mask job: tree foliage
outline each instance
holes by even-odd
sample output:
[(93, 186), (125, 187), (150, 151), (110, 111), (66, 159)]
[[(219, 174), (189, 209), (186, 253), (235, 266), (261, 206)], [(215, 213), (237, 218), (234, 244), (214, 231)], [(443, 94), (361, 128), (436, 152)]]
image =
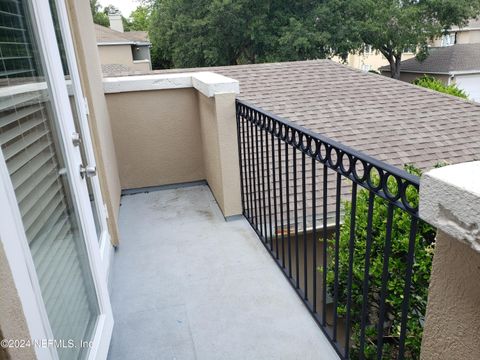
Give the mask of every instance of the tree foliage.
[(136, 8), (130, 15), (128, 22), (128, 26), (130, 31), (148, 31), (150, 26), (150, 8), (146, 6), (141, 5)]
[(421, 77), (416, 79), (412, 83), (416, 85), (434, 90), (439, 92), (444, 93), (466, 99), (468, 99), (466, 92), (458, 88), (455, 84), (447, 85), (432, 76), (425, 75)]
[(98, 0), (90, 0), (90, 6), (93, 19), (94, 23), (102, 26), (109, 27), (110, 25), (108, 14), (103, 11), (102, 12), (102, 7), (98, 2)]
[(153, 3), (151, 20), (150, 36), (153, 46), (152, 52), (155, 67), (187, 67), (236, 64), (309, 59), (324, 57), (320, 34), (315, 28), (315, 18), (314, 11), (317, 5), (316, 1), (302, 1), (274, 0), (267, 1), (239, 0), (157, 0)]
[(390, 63), (391, 76), (398, 79), (402, 54), (407, 49), (414, 50), (420, 59), (428, 55), (428, 43), (454, 25), (460, 26), (465, 25), (470, 18), (478, 16), (480, 12), (480, 0), (326, 0), (318, 8), (318, 28), (322, 33), (332, 54), (340, 56), (345, 59), (350, 52), (362, 52), (365, 44), (369, 44), (384, 55)]
[[(410, 235), (411, 217), (407, 212), (397, 208), (393, 214), (391, 240), (391, 251), (389, 260), (387, 290), (383, 329), (381, 335), (384, 341), (383, 354), (382, 359), (396, 359), (398, 354), (398, 343), (400, 335), (401, 312), (404, 295), (405, 278)], [(426, 308), (429, 282), (434, 246), (434, 228), (420, 221), (415, 240), (415, 252), (413, 268), (412, 284), (410, 288), (409, 307), (405, 348), (405, 357), (411, 359), (419, 358), (424, 318)], [(376, 359), (377, 328), (380, 315), (380, 298), (384, 258), (388, 204), (382, 197), (375, 196), (373, 213), (371, 249), (368, 296), (368, 308), (364, 355), (366, 359)], [(360, 358), (359, 352), (361, 315), (363, 302), (363, 285), (365, 265), (369, 196), (369, 191), (363, 189), (358, 192), (355, 216), (355, 230), (352, 274), (351, 307), (351, 359)], [(347, 282), (349, 271), (349, 248), (352, 205), (348, 200), (344, 205), (345, 213), (344, 222), (341, 226), (339, 245), (338, 280), (338, 314), (345, 317), (348, 292)], [(330, 293), (334, 295), (334, 270), (335, 260), (332, 256), (327, 273), (327, 287)], [(418, 192), (410, 186), (407, 190), (407, 198), (410, 204), (418, 204)], [(397, 182), (391, 177), (387, 180), (390, 192), (395, 195), (398, 190)], [(407, 171), (420, 176), (420, 171), (412, 166), (406, 166)], [(378, 176), (374, 176), (374, 185), (379, 182)], [(334, 238), (329, 242), (333, 246)]]
[(145, 5), (151, 7), (150, 37), (153, 47), (154, 64), (158, 67), (187, 67), (312, 59), (338, 55), (344, 58), (351, 52), (361, 52), (366, 44), (381, 52), (390, 62), (392, 76), (398, 78), (398, 71), (403, 51), (407, 48), (418, 50), (419, 57), (426, 54), (428, 40), (438, 36), (452, 25), (464, 25), (468, 19), (480, 14), (480, 0), (325, 0), (321, 1), (305, 0), (298, 1), (274, 0), (144, 0)]

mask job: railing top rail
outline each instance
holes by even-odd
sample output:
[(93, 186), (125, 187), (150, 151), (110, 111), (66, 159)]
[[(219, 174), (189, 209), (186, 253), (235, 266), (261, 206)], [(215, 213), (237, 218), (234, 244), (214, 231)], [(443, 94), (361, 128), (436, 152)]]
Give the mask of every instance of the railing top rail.
[(328, 137), (310, 130), (265, 110), (246, 101), (237, 99), (237, 103), (244, 105), (271, 118), (313, 138), (340, 150), (374, 166), (382, 170), (386, 170), (390, 174), (405, 179), (413, 185), (418, 186), (420, 185), (420, 178), (403, 170), (372, 157), (364, 153), (336, 141)]

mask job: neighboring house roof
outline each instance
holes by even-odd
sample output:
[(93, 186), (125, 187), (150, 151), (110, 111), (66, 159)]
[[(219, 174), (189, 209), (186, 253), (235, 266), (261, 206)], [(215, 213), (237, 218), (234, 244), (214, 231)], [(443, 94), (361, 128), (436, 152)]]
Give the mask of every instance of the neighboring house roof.
[(186, 69), (164, 70), (155, 73), (202, 71), (212, 71), (240, 81), (240, 98), (275, 114), (347, 145), (355, 149), (400, 168), (408, 162), (424, 169), (432, 168), (440, 160), (455, 163), (480, 159), (480, 104), (475, 103), (379, 75), (360, 71), (328, 60), (308, 61)]
[[(444, 74), (453, 75), (457, 73), (480, 73), (480, 43), (474, 43), (472, 44), (460, 44), (444, 47), (433, 47), (429, 49), (429, 54), (424, 61), (420, 61), (415, 58), (408, 59), (401, 62), (401, 72), (427, 73), (434, 74)], [(378, 70), (385, 72), (390, 72), (389, 66), (383, 66)]]
[(148, 38), (148, 32), (144, 31), (139, 31), (121, 32), (96, 24), (95, 23), (95, 28), (97, 43), (99, 45), (120, 45), (124, 44), (141, 45), (150, 45), (150, 42)]

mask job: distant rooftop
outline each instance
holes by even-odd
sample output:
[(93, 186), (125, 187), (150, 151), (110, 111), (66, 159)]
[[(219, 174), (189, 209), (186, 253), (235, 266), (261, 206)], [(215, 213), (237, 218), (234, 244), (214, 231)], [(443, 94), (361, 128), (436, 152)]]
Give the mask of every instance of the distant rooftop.
[(144, 45), (150, 45), (150, 42), (148, 38), (148, 32), (144, 31), (137, 31), (121, 32), (96, 24), (95, 23), (95, 28), (97, 43), (99, 45), (117, 45), (121, 44)]
[[(408, 59), (401, 62), (401, 72), (408, 72), (438, 74), (454, 74), (458, 72), (465, 72), (480, 73), (480, 43), (473, 43), (471, 44), (460, 44), (444, 47), (438, 47), (430, 48), (428, 57), (424, 61), (420, 61), (415, 58)], [(390, 71), (389, 66), (382, 66), (379, 71)]]

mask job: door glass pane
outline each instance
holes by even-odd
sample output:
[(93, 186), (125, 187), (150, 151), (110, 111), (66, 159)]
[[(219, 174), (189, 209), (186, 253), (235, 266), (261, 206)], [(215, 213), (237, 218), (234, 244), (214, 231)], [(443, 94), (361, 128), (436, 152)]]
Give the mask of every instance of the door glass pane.
[[(57, 43), (59, 48), (61, 57), (66, 84), (70, 99), (70, 104), (77, 132), (84, 138), (82, 135), (82, 128), (80, 124), (80, 112), (78, 108), (83, 103), (83, 99), (76, 99), (76, 94), (75, 94), (69, 67), (61, 30), (56, 9), (55, 0), (49, 0), (55, 29)], [(86, 179), (90, 202), (94, 218), (95, 226), (98, 240), (102, 232), (102, 229), (100, 217), (100, 210), (101, 202), (98, 202), (95, 197), (93, 179), (94, 178), (88, 177)], [(85, 150), (85, 143), (79, 144), (83, 165), (91, 164), (93, 159), (89, 159)]]
[[(55, 340), (91, 341), (99, 312), (98, 304), (82, 232), (79, 225), (65, 164), (65, 158), (52, 105), (51, 91), (42, 66), (42, 56), (32, 28), (31, 14), (27, 0), (0, 0), (0, 145), (12, 182), (39, 282), (49, 321)], [(89, 348), (58, 348), (59, 359), (79, 359), (86, 357)]]

